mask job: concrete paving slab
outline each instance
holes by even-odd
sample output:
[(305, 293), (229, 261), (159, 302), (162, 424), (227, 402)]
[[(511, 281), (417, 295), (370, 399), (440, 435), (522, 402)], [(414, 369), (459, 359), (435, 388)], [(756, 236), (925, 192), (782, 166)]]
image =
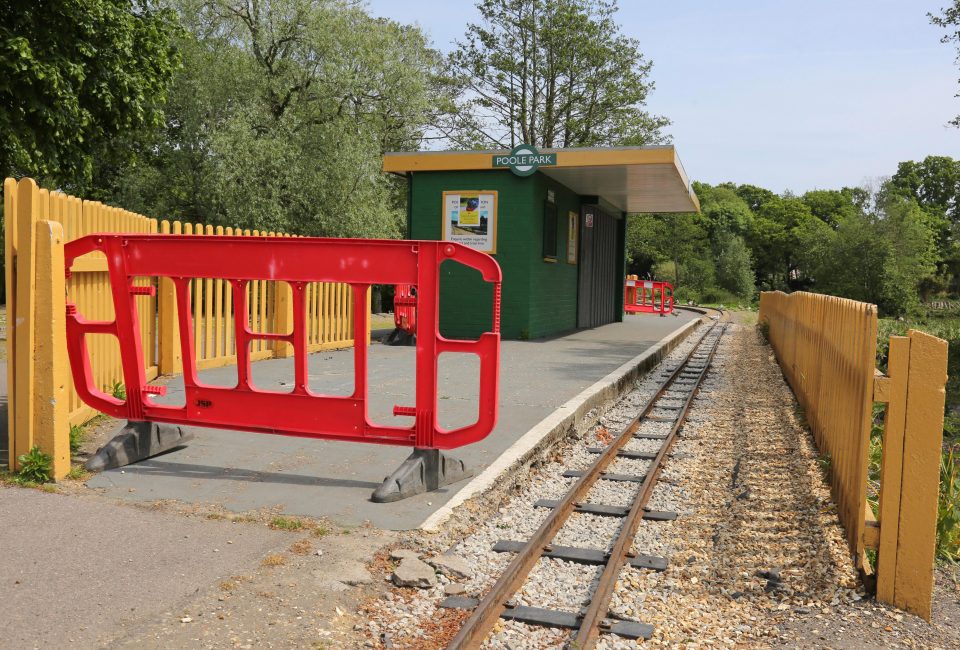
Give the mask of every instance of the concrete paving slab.
[[(183, 448), (120, 470), (111, 470), (93, 477), (87, 485), (103, 489), (108, 496), (133, 500), (177, 499), (187, 502), (217, 503), (235, 512), (280, 505), (286, 513), (327, 518), (347, 526), (369, 521), (382, 529), (414, 529), (462, 487), (466, 481), (398, 502), (379, 505), (368, 500), (371, 492), (409, 454), (409, 448), (314, 440), (192, 427), (195, 439)], [(623, 322), (543, 340), (503, 342), (501, 354), (500, 415), (496, 429), (483, 441), (452, 452), (479, 473), (524, 434), (569, 399), (699, 315), (683, 312), (676, 317), (630, 316)], [(409, 419), (391, 417), (393, 405), (413, 405), (414, 349), (376, 345), (370, 347), (369, 378), (371, 416), (377, 421), (409, 424)], [(440, 423), (448, 427), (475, 421), (479, 365), (473, 355), (445, 354), (440, 358)], [(311, 389), (345, 395), (352, 391), (353, 353), (346, 350), (311, 354), (309, 365)], [(268, 360), (254, 364), (254, 381), (260, 388), (282, 391), (293, 381), (292, 360)], [(234, 385), (237, 373), (233, 367), (200, 372), (201, 380), (214, 385)], [(178, 378), (169, 383), (166, 401), (183, 403), (182, 381)]]
[(144, 620), (162, 617), (173, 606), (221, 579), (253, 569), (267, 553), (289, 544), (290, 536), (262, 526), (204, 520), (116, 505), (93, 499), (69, 497), (27, 489), (0, 487), (0, 603), (0, 620), (3, 624), (1, 648), (95, 648), (138, 627)]

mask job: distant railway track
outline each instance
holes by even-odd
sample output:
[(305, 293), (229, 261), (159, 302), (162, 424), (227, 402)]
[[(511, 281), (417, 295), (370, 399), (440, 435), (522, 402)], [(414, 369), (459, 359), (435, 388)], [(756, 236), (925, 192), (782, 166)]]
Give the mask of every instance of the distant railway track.
[[(626, 566), (655, 571), (667, 569), (667, 558), (635, 553), (632, 547), (641, 520), (664, 521), (676, 519), (677, 513), (650, 511), (647, 507), (662, 468), (710, 365), (725, 329), (726, 313), (718, 311), (717, 321), (704, 332), (686, 357), (670, 371), (637, 415), (604, 447), (588, 448), (597, 458), (584, 470), (568, 470), (562, 475), (578, 479), (560, 500), (539, 500), (535, 505), (552, 511), (527, 541), (499, 540), (493, 551), (515, 553), (514, 557), (482, 600), (453, 596), (442, 601), (441, 607), (473, 609), (447, 647), (451, 650), (479, 648), (500, 618), (530, 625), (575, 629), (571, 645), (579, 650), (593, 648), (601, 634), (612, 634), (631, 639), (650, 638), (654, 627), (645, 623), (610, 618), (608, 613), (620, 570)], [(602, 571), (587, 605), (577, 613), (517, 604), (513, 599), (541, 557), (602, 566)], [(556, 545), (552, 541), (573, 513), (623, 518), (608, 551)], [(589, 502), (590, 491), (602, 481), (639, 485), (629, 506)], [(644, 474), (613, 474), (606, 469), (617, 457), (651, 462)], [(633, 450), (625, 448), (635, 439), (660, 444), (655, 450)], [(647, 422), (661, 423), (670, 429), (665, 433), (643, 433), (640, 426)]]

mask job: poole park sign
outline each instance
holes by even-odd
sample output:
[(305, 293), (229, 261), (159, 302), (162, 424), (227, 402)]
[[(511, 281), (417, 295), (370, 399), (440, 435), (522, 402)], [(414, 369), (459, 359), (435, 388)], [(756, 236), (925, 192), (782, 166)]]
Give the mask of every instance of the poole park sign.
[(509, 167), (513, 173), (519, 176), (528, 176), (534, 173), (541, 166), (555, 166), (557, 153), (541, 154), (533, 145), (521, 144), (512, 149), (510, 154), (493, 155), (493, 167), (498, 168)]

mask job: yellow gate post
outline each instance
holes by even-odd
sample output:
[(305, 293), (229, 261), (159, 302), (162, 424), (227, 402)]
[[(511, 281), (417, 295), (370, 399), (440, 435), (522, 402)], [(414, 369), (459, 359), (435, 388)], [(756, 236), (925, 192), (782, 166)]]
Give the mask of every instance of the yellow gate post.
[(901, 495), (903, 476), (903, 457), (909, 365), (910, 361), (910, 338), (895, 336), (890, 338), (887, 371), (889, 378), (889, 388), (883, 400), (887, 403), (884, 421), (878, 519), (880, 525), (879, 544), (877, 556), (877, 599), (883, 602), (894, 603), (898, 537), (900, 522)]
[(7, 333), (6, 347), (8, 400), (7, 405), (8, 456), (8, 467), (13, 471), (18, 453), (15, 436), (15, 414), (16, 400), (13, 393), (16, 383), (16, 349), (15, 345), (16, 335), (16, 271), (15, 258), (17, 250), (18, 189), (17, 182), (12, 177), (4, 180), (4, 210), (5, 274)]
[(942, 438), (948, 346), (946, 341), (916, 330), (909, 330), (910, 356), (906, 409), (906, 430), (903, 453), (903, 475), (901, 495), (894, 605), (930, 620), (936, 540), (936, 524), (939, 487), (939, 468)]
[(14, 338), (14, 355), (15, 371), (14, 380), (8, 387), (8, 400), (16, 403), (12, 427), (8, 431), (11, 459), (10, 469), (15, 471), (20, 468), (16, 458), (30, 450), (34, 443), (34, 389), (35, 360), (33, 355), (34, 343), (34, 321), (36, 260), (34, 254), (33, 237), (41, 208), (39, 203), (47, 198), (47, 191), (39, 189), (33, 179), (22, 179), (17, 185), (17, 194), (16, 235), (15, 254), (8, 267), (14, 269), (16, 286), (16, 302), (12, 311), (8, 316), (8, 330)]
[(35, 283), (36, 294), (35, 329), (35, 391), (34, 444), (52, 457), (52, 479), (62, 479), (70, 470), (70, 460), (68, 408), (68, 375), (65, 328), (65, 310), (64, 238), (62, 225), (54, 221), (38, 221), (35, 230), (37, 277)]

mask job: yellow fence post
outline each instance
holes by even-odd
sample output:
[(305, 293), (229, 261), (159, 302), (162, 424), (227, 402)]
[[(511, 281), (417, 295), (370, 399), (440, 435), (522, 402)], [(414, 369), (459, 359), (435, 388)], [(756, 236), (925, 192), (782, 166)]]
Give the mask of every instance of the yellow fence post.
[(878, 520), (880, 525), (879, 545), (877, 559), (877, 599), (892, 604), (894, 597), (902, 481), (904, 438), (910, 351), (910, 338), (897, 336), (890, 338), (887, 373), (890, 379), (884, 423)]
[[(275, 311), (274, 315), (275, 331), (281, 334), (288, 334), (292, 332), (294, 323), (292, 286), (286, 282), (276, 281), (274, 284), (275, 288), (274, 305)], [(274, 341), (274, 357), (279, 358), (287, 358), (294, 355), (294, 347), (286, 341)]]
[(17, 452), (15, 441), (15, 414), (16, 400), (12, 397), (15, 385), (16, 353), (15, 341), (16, 337), (16, 272), (15, 257), (17, 249), (17, 220), (18, 216), (17, 183), (12, 177), (4, 180), (4, 219), (6, 314), (7, 321), (6, 344), (8, 400), (7, 407), (8, 457), (8, 467), (14, 469)]
[(35, 395), (34, 444), (52, 457), (52, 479), (62, 479), (70, 470), (70, 459), (68, 409), (68, 373), (66, 349), (65, 322), (64, 238), (62, 225), (54, 221), (38, 221), (35, 228), (36, 255), (35, 344)]
[(13, 312), (13, 320), (8, 313), (8, 329), (15, 338), (14, 362), (17, 366), (14, 380), (8, 387), (8, 394), (16, 403), (14, 423), (8, 434), (11, 451), (11, 470), (20, 469), (16, 459), (19, 455), (27, 453), (34, 443), (34, 393), (33, 389), (35, 368), (33, 352), (34, 344), (34, 319), (35, 295), (34, 288), (36, 264), (33, 241), (35, 224), (38, 220), (41, 209), (41, 192), (33, 180), (26, 177), (17, 184), (16, 253), (13, 261), (16, 272), (16, 302)]
[[(177, 366), (180, 346), (174, 335), (174, 329), (177, 325), (177, 297), (173, 282), (170, 278), (160, 278), (157, 300), (157, 320), (160, 326), (158, 329), (160, 334), (157, 345), (160, 349), (160, 356), (158, 372), (162, 375), (171, 375), (178, 371)], [(170, 222), (165, 220), (160, 222), (160, 233), (164, 235), (170, 235)]]
[(933, 581), (940, 460), (947, 365), (947, 342), (919, 331), (911, 330), (908, 334), (910, 341), (910, 356), (906, 406), (906, 430), (904, 438), (903, 467), (894, 605), (930, 620)]
[[(172, 280), (168, 278), (160, 278), (158, 302), (159, 342), (159, 374), (164, 375), (182, 372), (181, 346), (180, 346), (176, 307), (176, 295), (175, 286)], [(163, 220), (160, 226), (161, 234), (181, 234), (182, 228), (181, 224), (178, 220), (171, 225), (169, 221)]]

